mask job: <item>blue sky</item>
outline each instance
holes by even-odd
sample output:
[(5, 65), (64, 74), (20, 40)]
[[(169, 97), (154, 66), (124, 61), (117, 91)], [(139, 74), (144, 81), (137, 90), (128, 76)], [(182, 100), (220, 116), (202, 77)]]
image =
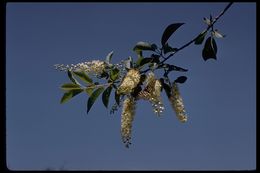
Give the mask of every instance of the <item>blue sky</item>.
[[(77, 96), (62, 106), (59, 102), (63, 93), (59, 88), (61, 84), (70, 82), (65, 73), (53, 69), (53, 64), (74, 64), (95, 59), (104, 60), (109, 51), (114, 51), (112, 62), (116, 63), (130, 56), (137, 58), (132, 49), (139, 40), (159, 44), (163, 31), (170, 23), (185, 22), (169, 41), (171, 45), (178, 47), (192, 39), (206, 27), (202, 19), (211, 15), (216, 16), (225, 7), (227, 3), (7, 3), (6, 14), (6, 100), (7, 166), (14, 170), (41, 170), (48, 169), (91, 170), (242, 170), (255, 169), (256, 165), (256, 3), (234, 3), (224, 16), (216, 23), (215, 27), (228, 36), (223, 39), (217, 39), (218, 48), (217, 61), (213, 60), (204, 61), (201, 56), (202, 45), (191, 45), (174, 56), (168, 62), (189, 69), (185, 74), (189, 79), (183, 84), (179, 86), (189, 118), (187, 123), (183, 124), (178, 121), (163, 92), (163, 98), (166, 109), (162, 117), (158, 118), (154, 114), (149, 103), (141, 102), (137, 105), (137, 109), (133, 127), (133, 135), (132, 144), (129, 149), (125, 148), (120, 138), (120, 116), (121, 110), (111, 116), (102, 104), (101, 99), (97, 101), (88, 115), (86, 113), (87, 96), (83, 94)], [(180, 73), (175, 72), (171, 76), (174, 80)]]

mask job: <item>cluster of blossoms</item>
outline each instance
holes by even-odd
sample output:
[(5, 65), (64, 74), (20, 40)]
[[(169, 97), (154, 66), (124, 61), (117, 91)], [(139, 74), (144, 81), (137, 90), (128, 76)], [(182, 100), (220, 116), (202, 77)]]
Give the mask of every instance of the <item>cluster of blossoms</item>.
[(95, 60), (88, 62), (84, 62), (76, 64), (77, 65), (71, 64), (72, 65), (57, 64), (55, 65), (56, 69), (60, 70), (61, 71), (69, 71), (67, 70), (74, 71), (84, 71), (88, 73), (92, 73), (93, 74), (98, 75), (102, 74), (105, 69), (106, 65), (106, 63), (104, 61)]
[(147, 100), (152, 104), (153, 110), (159, 117), (161, 112), (162, 113), (164, 109), (164, 108), (161, 97), (161, 90), (162, 86), (160, 81), (159, 80), (155, 78), (155, 76), (153, 72), (150, 72), (147, 76), (146, 81), (146, 85), (145, 89), (138, 94), (138, 98), (142, 99)]
[(118, 94), (130, 94), (135, 88), (139, 83), (140, 81), (140, 72), (138, 70), (134, 69), (130, 69), (125, 76), (122, 81), (122, 82), (118, 88), (117, 91)]
[(174, 82), (172, 87), (171, 96), (169, 98), (170, 102), (172, 106), (172, 107), (176, 113), (177, 118), (182, 122), (186, 122), (187, 121), (187, 117), (186, 112), (185, 110), (183, 101), (179, 91), (178, 86), (176, 82)]
[(131, 143), (130, 141), (131, 139), (132, 123), (134, 119), (135, 112), (135, 108), (136, 102), (135, 98), (131, 97), (127, 97), (124, 101), (123, 106), (121, 120), (121, 134), (123, 142), (126, 144), (126, 148), (127, 146), (128, 148)]

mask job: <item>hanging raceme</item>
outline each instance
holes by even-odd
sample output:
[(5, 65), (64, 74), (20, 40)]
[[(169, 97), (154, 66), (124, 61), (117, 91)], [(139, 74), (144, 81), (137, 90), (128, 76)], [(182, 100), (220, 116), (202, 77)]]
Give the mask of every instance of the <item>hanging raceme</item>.
[(174, 109), (175, 112), (177, 117), (180, 121), (184, 123), (185, 122), (187, 121), (187, 116), (184, 106), (183, 100), (180, 94), (178, 86), (176, 82), (174, 82), (172, 86), (171, 95), (169, 98), (171, 104), (173, 109)]
[(131, 137), (132, 129), (132, 125), (134, 118), (135, 114), (136, 102), (135, 98), (131, 97), (128, 97), (124, 100), (123, 105), (121, 117), (121, 133), (122, 139), (126, 146), (128, 148), (131, 143)]

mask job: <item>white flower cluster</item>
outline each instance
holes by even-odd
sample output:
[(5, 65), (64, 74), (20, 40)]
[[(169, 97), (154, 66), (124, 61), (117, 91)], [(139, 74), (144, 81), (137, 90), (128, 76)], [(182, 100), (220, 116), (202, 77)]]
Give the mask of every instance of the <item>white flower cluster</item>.
[(152, 104), (153, 110), (159, 117), (160, 115), (164, 110), (165, 109), (163, 103), (162, 104), (161, 93), (161, 88), (162, 86), (159, 80), (155, 78), (155, 76), (153, 72), (151, 72), (147, 75), (146, 82), (145, 80), (146, 85), (145, 89), (139, 93), (138, 98), (144, 99), (147, 100)]
[(131, 143), (131, 139), (132, 125), (134, 119), (135, 113), (135, 109), (136, 103), (135, 99), (131, 97), (127, 97), (124, 101), (123, 106), (121, 117), (121, 134), (123, 142), (126, 144), (126, 148), (127, 146), (128, 148)]
[(95, 60), (88, 62), (84, 62), (76, 64), (77, 65), (72, 64), (70, 65), (58, 64), (54, 65), (56, 69), (60, 70), (61, 71), (69, 71), (67, 70), (76, 71), (84, 71), (88, 73), (91, 73), (96, 75), (100, 75), (105, 70), (106, 64), (104, 61)]
[(138, 70), (134, 69), (130, 69), (122, 80), (122, 82), (118, 88), (117, 91), (118, 94), (128, 94), (132, 92), (133, 91), (140, 81), (140, 74)]
[(174, 82), (172, 87), (172, 91), (171, 91), (172, 93), (170, 97), (169, 98), (170, 102), (172, 106), (172, 107), (176, 113), (177, 118), (182, 122), (186, 122), (187, 120), (187, 115), (185, 110), (183, 101), (178, 88), (177, 83)]

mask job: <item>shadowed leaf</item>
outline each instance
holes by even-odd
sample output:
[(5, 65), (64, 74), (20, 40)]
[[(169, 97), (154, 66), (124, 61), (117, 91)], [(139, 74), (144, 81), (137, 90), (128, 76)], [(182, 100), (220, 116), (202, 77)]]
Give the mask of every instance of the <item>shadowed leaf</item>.
[(207, 33), (207, 32), (204, 31), (200, 33), (197, 37), (194, 43), (194, 44), (198, 45), (203, 43), (201, 42), (203, 42), (205, 37)]
[(184, 83), (187, 79), (187, 77), (185, 76), (181, 76), (179, 77), (174, 81), (177, 83)]
[(112, 86), (108, 86), (110, 87), (107, 87), (105, 91), (103, 92), (102, 97), (102, 101), (105, 107), (107, 108), (109, 103), (109, 98), (112, 90)]
[(115, 68), (112, 70), (111, 70), (110, 74), (110, 78), (112, 81), (116, 81), (114, 80), (118, 79), (119, 75), (119, 69)]
[(217, 46), (215, 41), (214, 38), (210, 37), (206, 40), (202, 53), (202, 56), (205, 61), (209, 59), (216, 59), (217, 57), (216, 58), (217, 50)]
[(167, 26), (167, 27), (164, 31), (162, 36), (161, 41), (162, 46), (164, 46), (170, 37), (180, 26), (184, 24), (185, 23), (174, 23), (172, 24)]
[(101, 87), (97, 89), (91, 94), (91, 95), (88, 100), (87, 105), (87, 113), (88, 113), (98, 97), (103, 91), (104, 89), (105, 88)]

